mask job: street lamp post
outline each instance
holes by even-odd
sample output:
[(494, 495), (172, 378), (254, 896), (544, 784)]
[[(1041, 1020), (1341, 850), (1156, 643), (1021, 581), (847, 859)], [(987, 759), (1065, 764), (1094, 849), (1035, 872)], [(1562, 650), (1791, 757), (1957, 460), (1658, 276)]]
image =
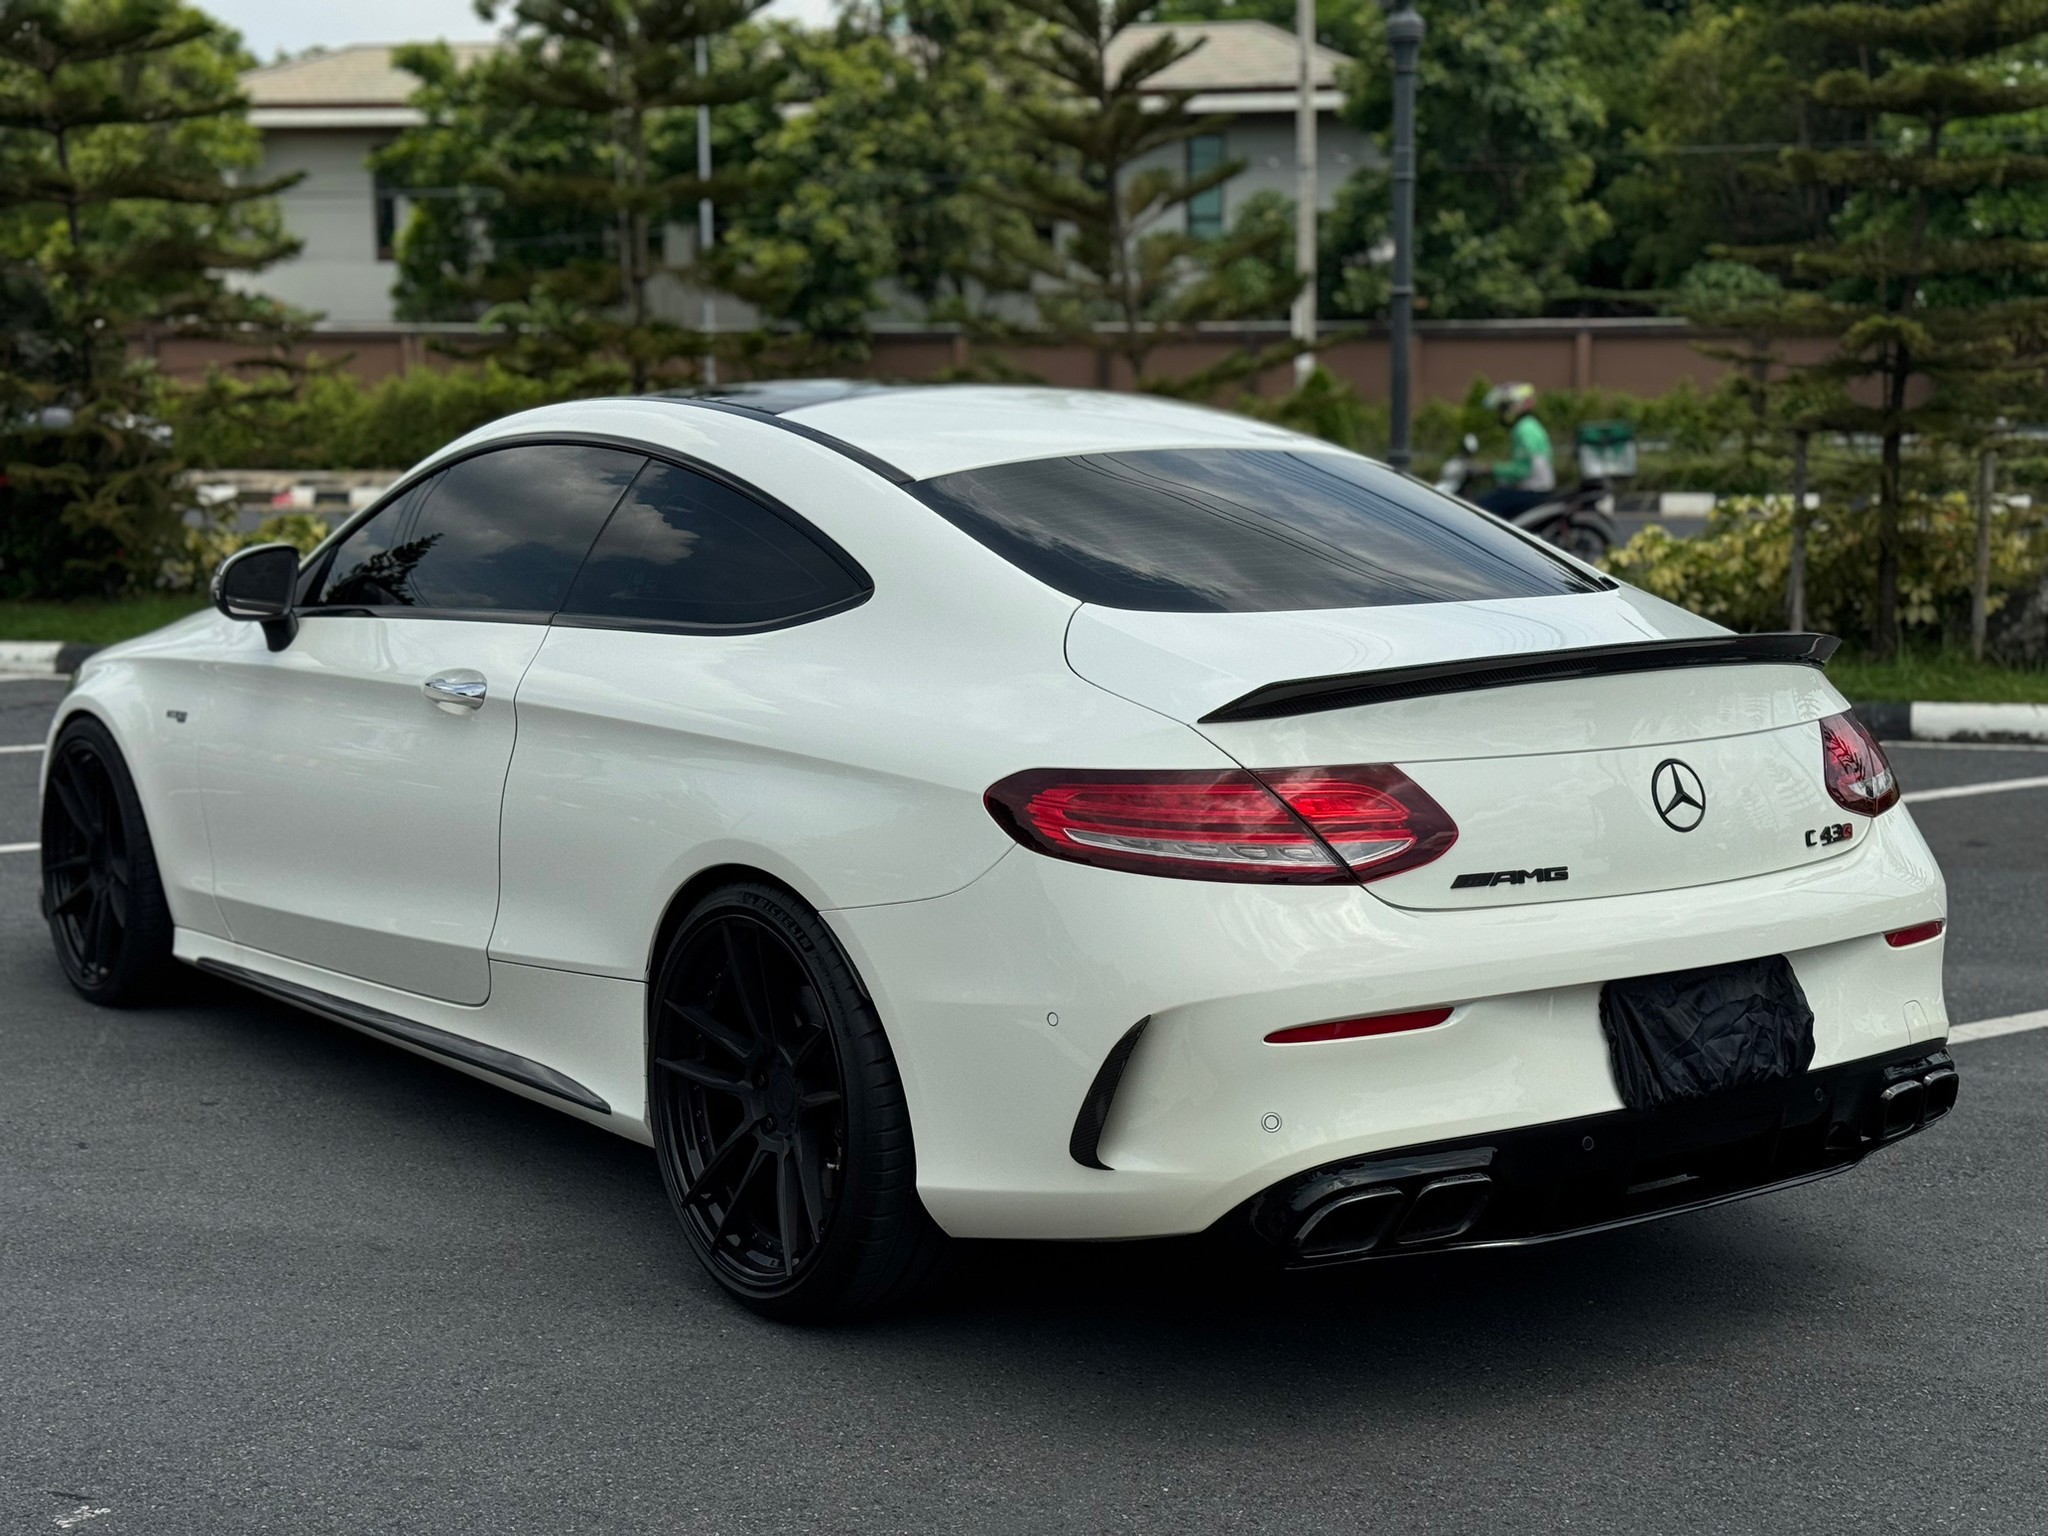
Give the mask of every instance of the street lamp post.
[(1299, 347), (1294, 361), (1297, 385), (1306, 381), (1314, 367), (1317, 335), (1317, 223), (1318, 203), (1315, 86), (1314, 80), (1315, 0), (1297, 0), (1296, 18), (1298, 61), (1296, 116), (1296, 272), (1300, 285), (1293, 309), (1292, 328)]
[(1389, 464), (1404, 472), (1410, 468), (1411, 374), (1412, 356), (1416, 69), (1426, 27), (1422, 16), (1406, 0), (1387, 17), (1386, 29), (1394, 66), (1392, 170), (1393, 269), (1390, 302), (1390, 429)]
[[(701, 384), (708, 389), (717, 384), (716, 358), (711, 339), (715, 323), (715, 299), (702, 264), (708, 261), (715, 236), (714, 212), (711, 198), (704, 194), (698, 201), (698, 281), (704, 284), (701, 307), (702, 327), (706, 340), (706, 349), (701, 364)], [(708, 183), (712, 172), (711, 117), (709, 104), (699, 104), (696, 114), (697, 171), (700, 181)], [(708, 74), (709, 49), (707, 36), (699, 35), (695, 41), (695, 73), (700, 80)]]

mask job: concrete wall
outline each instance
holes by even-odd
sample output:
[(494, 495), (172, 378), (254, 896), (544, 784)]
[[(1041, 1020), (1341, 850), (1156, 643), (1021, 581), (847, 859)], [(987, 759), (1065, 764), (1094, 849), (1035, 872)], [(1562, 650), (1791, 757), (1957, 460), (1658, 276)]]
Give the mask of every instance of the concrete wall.
[(279, 197), (285, 225), (304, 245), (301, 255), (246, 280), (249, 287), (295, 306), (323, 313), (333, 324), (356, 325), (387, 323), (394, 317), (390, 290), (396, 276), (395, 263), (377, 258), (375, 188), (366, 157), (393, 136), (392, 130), (265, 130), (262, 175), (267, 178), (304, 171), (304, 179)]
[[(1686, 379), (1706, 387), (1729, 371), (1727, 364), (1701, 354), (1698, 344), (1710, 338), (1677, 320), (1595, 319), (1420, 323), (1412, 355), (1417, 399), (1462, 399), (1474, 378), (1528, 381), (1544, 389), (1601, 387), (1638, 395), (1660, 395)], [(464, 328), (385, 327), (328, 327), (307, 348), (332, 359), (348, 354), (350, 370), (372, 381), (415, 366), (447, 366), (446, 349), (486, 352), (492, 341)], [(866, 375), (903, 380), (925, 379), (969, 364), (975, 353), (964, 335), (947, 327), (885, 331), (876, 336)], [(1167, 374), (1191, 372), (1242, 349), (1265, 347), (1286, 339), (1283, 325), (1214, 327), (1195, 337), (1163, 340), (1150, 366)], [(1389, 351), (1385, 334), (1366, 331), (1325, 350), (1324, 364), (1371, 400), (1386, 397)], [(1093, 379), (1093, 354), (1082, 347), (1018, 347), (1003, 349), (1005, 359), (1053, 384), (1088, 387)], [(193, 378), (246, 352), (227, 344), (173, 340), (159, 344), (159, 364), (174, 376)], [(1260, 380), (1264, 393), (1282, 393), (1292, 381), (1284, 364)], [(1796, 361), (1815, 360), (1825, 352), (1825, 342), (1786, 346)]]

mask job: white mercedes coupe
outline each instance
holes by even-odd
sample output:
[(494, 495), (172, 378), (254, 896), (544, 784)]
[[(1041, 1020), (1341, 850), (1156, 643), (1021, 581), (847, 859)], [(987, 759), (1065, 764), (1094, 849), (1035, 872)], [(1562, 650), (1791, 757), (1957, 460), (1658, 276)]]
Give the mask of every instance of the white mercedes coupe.
[(878, 388), (811, 384), (556, 405), (504, 419), (436, 452), (305, 560), (281, 544), (243, 550), (220, 568), (212, 610), (92, 657), (58, 712), (45, 765), (41, 897), (64, 973), (87, 999), (146, 1002), (175, 959), (378, 1036), (653, 1147), (690, 1247), (732, 1296), (775, 1317), (842, 1317), (905, 1297), (952, 1237), (1104, 1240), (1230, 1229), (1293, 1265), (1530, 1242), (1657, 1217), (1836, 1173), (1946, 1112), (1957, 1092), (1941, 990), (1945, 886), (1875, 742), (1825, 677), (1826, 636), (1729, 634), (1370, 460), (1260, 422), (1149, 398), (1009, 387)]

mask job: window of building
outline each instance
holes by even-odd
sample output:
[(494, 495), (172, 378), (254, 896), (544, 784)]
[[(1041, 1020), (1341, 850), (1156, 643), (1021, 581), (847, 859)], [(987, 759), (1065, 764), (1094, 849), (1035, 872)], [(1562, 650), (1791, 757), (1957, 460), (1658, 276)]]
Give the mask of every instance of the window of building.
[(396, 260), (395, 248), (399, 224), (399, 195), (379, 174), (373, 185), (375, 257), (379, 261), (387, 262)]
[[(1195, 238), (1208, 239), (1223, 235), (1225, 228), (1225, 186), (1221, 183), (1196, 195), (1187, 203), (1187, 232)], [(1212, 174), (1226, 160), (1226, 139), (1221, 134), (1204, 134), (1189, 138), (1186, 148), (1187, 174), (1190, 180)]]

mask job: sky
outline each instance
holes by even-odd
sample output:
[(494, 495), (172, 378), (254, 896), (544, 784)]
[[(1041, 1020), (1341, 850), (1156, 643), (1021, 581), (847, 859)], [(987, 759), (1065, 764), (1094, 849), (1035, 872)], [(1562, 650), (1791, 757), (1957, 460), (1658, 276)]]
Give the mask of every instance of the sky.
[[(195, 0), (200, 7), (240, 31), (249, 50), (267, 62), (281, 50), (296, 52), (312, 46), (488, 38), (494, 28), (477, 18), (472, 0)], [(813, 22), (829, 20), (833, 0), (773, 0), (768, 14)]]

